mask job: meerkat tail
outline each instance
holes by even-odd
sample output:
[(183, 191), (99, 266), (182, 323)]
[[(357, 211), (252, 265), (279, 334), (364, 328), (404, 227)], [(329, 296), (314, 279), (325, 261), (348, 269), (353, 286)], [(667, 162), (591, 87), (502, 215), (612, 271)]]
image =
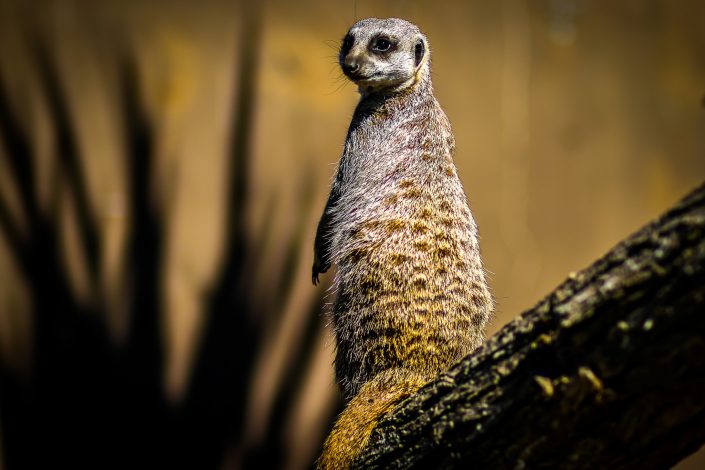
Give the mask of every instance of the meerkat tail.
[(317, 470), (337, 470), (348, 469), (361, 454), (367, 445), (372, 432), (383, 417), (399, 403), (410, 396), (428, 382), (428, 378), (409, 370), (403, 369), (391, 369), (381, 372), (363, 386), (360, 391), (348, 404), (337, 420), (331, 432), (325, 442), (322, 454), (317, 462)]

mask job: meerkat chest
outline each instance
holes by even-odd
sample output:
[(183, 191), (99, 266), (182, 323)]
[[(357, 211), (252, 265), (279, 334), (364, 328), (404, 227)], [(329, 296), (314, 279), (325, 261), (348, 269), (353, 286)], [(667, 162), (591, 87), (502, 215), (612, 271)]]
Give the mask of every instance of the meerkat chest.
[[(352, 128), (346, 140), (344, 153), (341, 162), (341, 171), (347, 188), (358, 188), (368, 190), (386, 188), (391, 180), (402, 177), (407, 171), (422, 170), (424, 161), (421, 157), (425, 155), (425, 159), (444, 156), (447, 152), (441, 145), (431, 145), (431, 141), (438, 138), (433, 132), (434, 127), (428, 117), (415, 115), (410, 112), (405, 115), (403, 111), (388, 115), (381, 113), (367, 117)], [(428, 156), (431, 151), (439, 155)]]

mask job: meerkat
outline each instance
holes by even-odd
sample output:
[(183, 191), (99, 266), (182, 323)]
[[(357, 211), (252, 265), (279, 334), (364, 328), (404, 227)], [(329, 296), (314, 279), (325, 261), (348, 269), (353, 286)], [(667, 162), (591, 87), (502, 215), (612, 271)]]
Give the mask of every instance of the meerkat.
[(335, 280), (336, 297), (332, 307), (332, 322), (336, 343), (335, 372), (347, 404), (326, 441), (317, 467), (324, 469), (348, 468), (360, 454), (379, 420), (398, 403), (479, 346), (494, 306), (479, 251), (477, 229), (453, 161), (455, 143), (450, 123), (433, 94), (428, 40), (418, 27), (402, 19), (367, 19), (355, 23), (344, 37), (338, 59), (344, 74), (357, 85), (361, 98), (355, 110), (329, 196), (315, 236), (312, 276), (314, 286), (332, 264), (338, 265)]

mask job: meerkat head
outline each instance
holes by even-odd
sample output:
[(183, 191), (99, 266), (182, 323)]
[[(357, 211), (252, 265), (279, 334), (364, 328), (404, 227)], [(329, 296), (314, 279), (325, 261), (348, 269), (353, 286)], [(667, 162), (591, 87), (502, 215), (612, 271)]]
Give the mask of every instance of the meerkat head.
[(427, 40), (418, 27), (404, 20), (395, 18), (384, 19), (368, 18), (354, 24), (343, 39), (339, 56), (339, 63), (345, 75), (358, 85), (361, 94), (368, 94), (380, 91), (399, 91), (413, 85), (428, 74), (430, 53)]

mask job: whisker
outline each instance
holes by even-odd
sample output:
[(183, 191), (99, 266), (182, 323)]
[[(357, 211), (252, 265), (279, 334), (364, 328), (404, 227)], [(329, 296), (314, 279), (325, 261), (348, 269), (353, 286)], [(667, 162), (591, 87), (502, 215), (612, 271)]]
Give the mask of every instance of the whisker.
[(338, 92), (344, 88), (350, 82), (341, 74), (335, 81), (340, 83), (335, 89), (327, 93), (324, 93), (324, 96), (329, 96), (334, 94)]
[(334, 50), (338, 52), (341, 46), (341, 41), (339, 40), (335, 40), (330, 39), (328, 40), (322, 41), (325, 45)]

